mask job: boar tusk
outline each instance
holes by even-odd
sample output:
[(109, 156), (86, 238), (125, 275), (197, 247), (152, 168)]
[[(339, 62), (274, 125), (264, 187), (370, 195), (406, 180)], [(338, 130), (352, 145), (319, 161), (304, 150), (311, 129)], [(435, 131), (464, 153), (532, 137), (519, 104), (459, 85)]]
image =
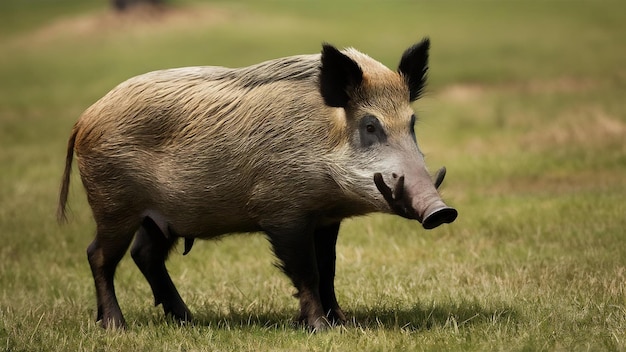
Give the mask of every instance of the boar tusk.
[(389, 205), (394, 212), (399, 215), (407, 218), (411, 218), (403, 200), (404, 196), (404, 176), (401, 176), (398, 181), (394, 187), (394, 191), (392, 192), (391, 188), (385, 183), (381, 173), (374, 173), (374, 181), (377, 188)]
[(404, 191), (404, 176), (401, 176), (398, 180), (394, 188), (394, 200), (400, 200), (402, 197), (403, 199)]
[(183, 255), (185, 255), (189, 253), (192, 248), (195, 239), (193, 238), (185, 238), (184, 241), (184, 250)]
[(374, 176), (374, 181), (376, 186), (379, 191), (383, 196), (385, 200), (389, 203), (393, 202), (393, 195), (391, 190), (386, 184), (384, 181), (381, 173), (375, 173)]
[(441, 168), (436, 172), (435, 177), (434, 185), (436, 189), (438, 189), (440, 185), (441, 185), (444, 179), (446, 174), (446, 170), (445, 166)]

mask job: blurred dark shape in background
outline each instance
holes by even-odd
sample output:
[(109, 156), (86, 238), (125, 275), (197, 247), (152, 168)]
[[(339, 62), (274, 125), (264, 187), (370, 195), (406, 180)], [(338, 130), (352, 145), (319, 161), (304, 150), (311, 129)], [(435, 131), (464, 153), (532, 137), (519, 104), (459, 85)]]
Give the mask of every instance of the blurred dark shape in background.
[(153, 7), (158, 7), (164, 4), (165, 0), (111, 0), (111, 3), (117, 11), (125, 11), (135, 6), (140, 5), (145, 5)]

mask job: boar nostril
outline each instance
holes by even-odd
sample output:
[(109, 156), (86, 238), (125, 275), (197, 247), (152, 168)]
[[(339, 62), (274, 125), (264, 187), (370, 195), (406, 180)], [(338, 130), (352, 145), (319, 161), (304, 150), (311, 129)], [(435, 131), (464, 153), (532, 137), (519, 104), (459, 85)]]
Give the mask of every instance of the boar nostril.
[(437, 209), (432, 212), (425, 217), (422, 224), (425, 229), (433, 229), (445, 223), (450, 223), (454, 221), (457, 217), (458, 213), (456, 209), (449, 207), (444, 207)]
[(395, 173), (392, 173), (392, 177), (395, 179), (399, 176)]

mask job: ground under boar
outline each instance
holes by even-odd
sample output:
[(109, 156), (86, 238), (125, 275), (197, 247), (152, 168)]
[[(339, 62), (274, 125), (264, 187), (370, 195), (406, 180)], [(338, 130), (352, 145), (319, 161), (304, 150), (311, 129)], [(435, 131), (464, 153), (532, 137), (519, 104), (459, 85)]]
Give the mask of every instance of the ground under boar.
[(85, 111), (71, 131), (60, 195), (58, 217), (64, 221), (74, 151), (82, 180), (97, 227), (96, 237), (86, 250), (97, 292), (97, 317), (105, 328), (126, 326), (114, 291), (114, 270), (134, 239), (131, 255), (150, 285), (157, 305), (162, 303), (165, 313), (186, 322), (192, 315), (179, 295), (164, 265), (168, 254), (179, 238), (185, 238), (187, 252), (194, 238), (207, 239), (230, 233), (265, 232), (281, 267), (296, 288), (300, 306), (300, 320), (314, 330), (347, 320), (336, 299), (334, 287), (336, 239), (342, 219), (374, 212), (392, 213), (418, 220), (428, 229), (456, 220), (457, 212), (443, 203), (436, 189), (445, 174), (441, 171), (434, 183), (426, 168), (414, 132), (416, 117), (410, 105), (421, 95), (426, 79), (429, 42), (428, 38), (405, 50), (396, 73), (356, 49), (339, 50), (325, 43), (320, 54), (280, 58), (244, 68), (192, 67), (157, 71), (134, 77), (119, 85)]

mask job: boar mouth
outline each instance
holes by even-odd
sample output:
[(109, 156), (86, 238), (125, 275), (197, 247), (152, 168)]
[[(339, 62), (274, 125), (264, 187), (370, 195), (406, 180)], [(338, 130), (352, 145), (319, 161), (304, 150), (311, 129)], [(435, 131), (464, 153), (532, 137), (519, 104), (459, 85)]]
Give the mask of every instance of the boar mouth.
[[(418, 220), (425, 229), (433, 229), (445, 223), (452, 223), (456, 218), (458, 213), (455, 209), (448, 206), (441, 200), (436, 189), (440, 186), (445, 177), (446, 171), (445, 167), (439, 170), (436, 174), (434, 183), (430, 184), (430, 189), (423, 189), (418, 192), (414, 189), (410, 190), (405, 189), (405, 177), (394, 175), (395, 184), (392, 190), (385, 182), (381, 173), (374, 174), (374, 182), (377, 188), (387, 202), (393, 212), (405, 218)], [(410, 193), (417, 193), (415, 197), (411, 196)]]

